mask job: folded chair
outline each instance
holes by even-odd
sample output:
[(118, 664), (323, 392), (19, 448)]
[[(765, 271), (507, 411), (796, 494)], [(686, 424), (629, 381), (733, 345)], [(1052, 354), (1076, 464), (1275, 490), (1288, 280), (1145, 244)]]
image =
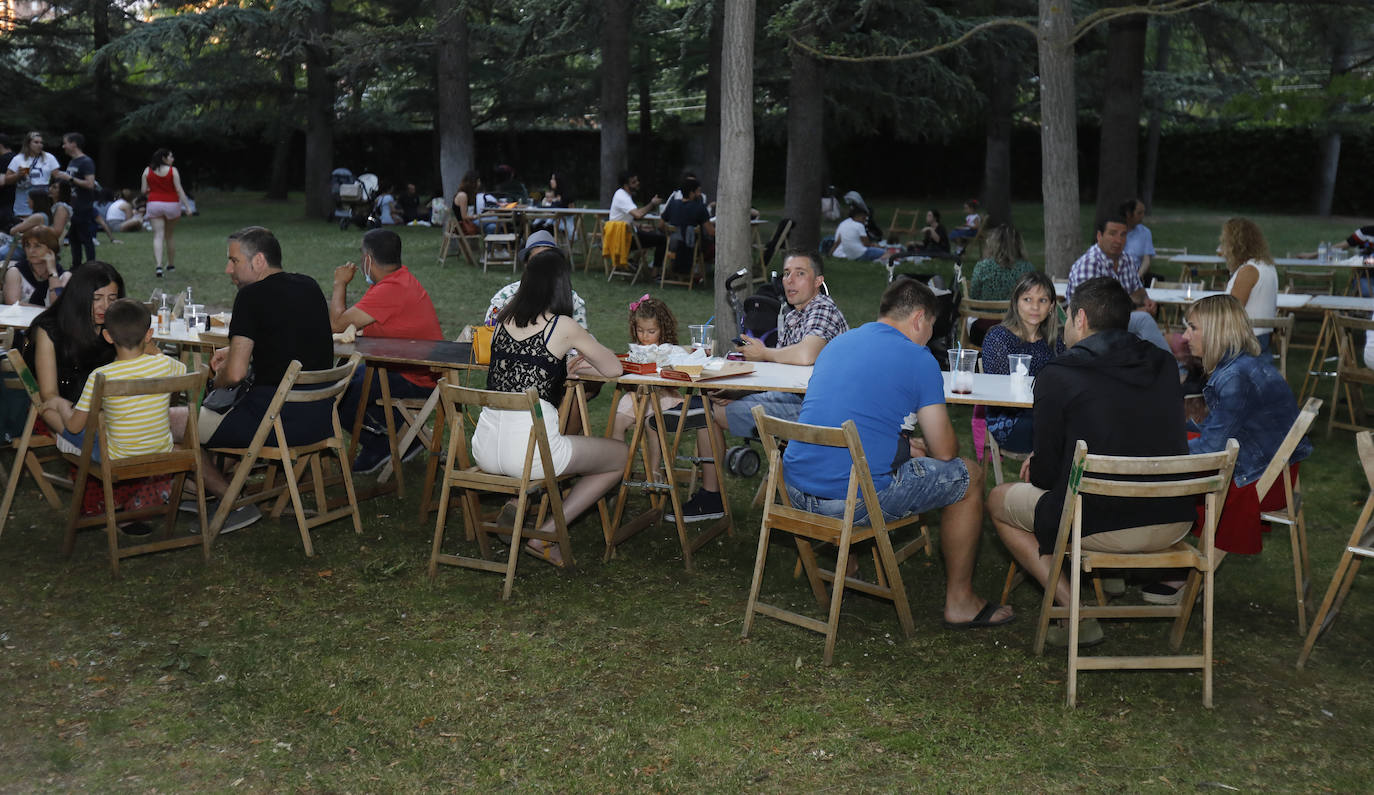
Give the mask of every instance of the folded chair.
[(608, 282), (616, 276), (629, 277), (631, 285), (635, 283), (645, 267), (644, 261), (647, 253), (639, 241), (636, 224), (622, 221), (605, 221), (600, 224), (601, 236), (601, 248), (603, 263)]
[[(1338, 361), (1332, 397), (1332, 405), (1328, 419), (1327, 437), (1330, 438), (1333, 428), (1359, 431), (1369, 429), (1363, 405), (1363, 391), (1366, 386), (1374, 385), (1374, 371), (1364, 365), (1363, 356), (1366, 334), (1374, 329), (1374, 320), (1343, 315), (1335, 315), (1333, 319), (1337, 348)], [(1349, 418), (1348, 422), (1336, 420), (1343, 396)]]
[[(510, 599), (518, 559), (525, 539), (533, 538), (557, 544), (565, 568), (573, 568), (574, 560), (563, 509), (561, 485), (577, 475), (556, 475), (537, 390), (532, 388), (523, 393), (496, 392), (452, 385), (444, 378), (439, 387), (447, 418), (449, 440), (428, 571), (431, 581), (436, 577), (439, 563), (505, 574), (502, 599)], [(522, 475), (515, 477), (485, 472), (472, 462), (465, 433), (463, 410), (465, 406), (470, 408), (528, 412), (532, 421), (526, 447)], [(459, 489), (467, 540), (477, 540), (481, 558), (476, 558), (442, 552), (453, 488)], [(483, 492), (510, 495), (518, 499), (513, 526), (498, 525), (494, 519), (483, 515), (479, 497)], [(490, 536), (508, 537), (509, 549), (504, 562), (492, 559)], [(531, 496), (540, 490), (544, 492), (539, 504), (534, 530), (525, 527)], [(556, 530), (548, 533), (538, 531), (548, 510), (552, 512)], [(537, 478), (532, 473), (537, 455), (543, 475)]]
[(66, 477), (46, 470), (44, 465), (62, 460), (53, 437), (34, 433), (34, 426), (39, 414), (38, 410), (42, 402), (36, 378), (17, 349), (9, 348), (1, 361), (8, 364), (3, 376), (6, 388), (22, 388), (29, 397), (29, 408), (25, 419), (21, 436), (8, 446), (16, 452), (7, 474), (3, 499), (0, 503), (0, 534), (3, 532), (21, 478), (26, 471), (33, 479), (52, 511), (60, 514), (65, 507), (53, 486), (70, 489), (72, 484)]
[[(1067, 704), (1075, 706), (1079, 670), (1201, 669), (1203, 678), (1203, 705), (1212, 707), (1214, 542), (1217, 522), (1231, 479), (1239, 444), (1232, 438), (1223, 452), (1180, 456), (1140, 457), (1090, 455), (1085, 442), (1079, 439), (1071, 465), (1070, 488), (1065, 500), (1034, 642), (1034, 653), (1042, 655), (1051, 619), (1068, 619)], [(1135, 553), (1105, 553), (1082, 549), (1083, 530), (1082, 499), (1085, 494), (1144, 499), (1154, 499), (1198, 495), (1205, 502), (1205, 522), (1201, 543), (1195, 546), (1182, 539), (1163, 551)], [(1080, 618), (1174, 618), (1169, 647), (1176, 651), (1181, 644), (1200, 586), (1203, 594), (1202, 653), (1197, 655), (1081, 656), (1078, 644)], [(1191, 569), (1177, 605), (1081, 605), (1081, 573), (1108, 569)], [(1055, 605), (1055, 592), (1067, 565), (1073, 599), (1069, 607)]]
[[(210, 537), (206, 525), (206, 510), (199, 441), (197, 433), (198, 411), (208, 371), (203, 369), (195, 373), (181, 376), (124, 380), (107, 380), (103, 374), (96, 374), (89, 411), (89, 419), (80, 455), (64, 454), (64, 458), (77, 467), (73, 496), (68, 509), (63, 551), (69, 557), (74, 550), (77, 530), (88, 527), (104, 527), (113, 575), (119, 576), (119, 563), (124, 558), (160, 551), (199, 545), (207, 562), (210, 554)], [(189, 417), (185, 437), (168, 452), (137, 455), (113, 460), (105, 453), (110, 449), (108, 427), (102, 410), (107, 400), (161, 394), (184, 395)], [(164, 504), (125, 510), (116, 504), (114, 488), (119, 482), (167, 475), (174, 475), (169, 500)], [(158, 516), (163, 516), (161, 536), (153, 540), (121, 546), (118, 523)], [(195, 487), (200, 531), (195, 535), (178, 534), (176, 523), (182, 491), (189, 474)], [(102, 514), (82, 516), (83, 495), (89, 478), (96, 478), (102, 486), (104, 509)], [(91, 461), (96, 438), (100, 445), (99, 461)]]
[[(904, 635), (910, 637), (915, 629), (898, 564), (921, 547), (929, 548), (930, 536), (924, 527), (914, 542), (895, 552), (888, 534), (919, 522), (919, 515), (911, 515), (890, 523), (884, 519), (855, 423), (849, 419), (838, 429), (790, 422), (767, 416), (761, 407), (755, 407), (753, 413), (768, 458), (769, 471), (759, 543), (741, 636), (748, 637), (756, 612), (824, 635), (826, 639), (823, 661), (828, 666), (832, 660), (844, 590), (850, 588), (893, 603)], [(851, 460), (848, 478), (846, 513), (842, 518), (828, 517), (794, 508), (788, 496), (779, 441), (800, 442), (847, 449)], [(759, 600), (770, 538), (774, 529), (793, 535), (803, 566), (818, 605), (829, 613), (824, 621)], [(844, 575), (854, 545), (872, 539), (877, 546), (878, 568), (875, 583)], [(833, 571), (823, 571), (818, 564), (813, 544), (817, 542), (835, 544), (839, 555)], [(855, 524), (855, 508), (860, 498), (869, 512), (868, 524)]]
[(1300, 478), (1289, 477), (1292, 454), (1313, 423), (1322, 406), (1322, 400), (1310, 397), (1295, 419), (1276, 452), (1255, 484), (1257, 493), (1261, 499), (1281, 477), (1285, 495), (1284, 507), (1274, 511), (1266, 511), (1261, 514), (1261, 521), (1271, 525), (1286, 525), (1289, 529), (1297, 609), (1299, 634), (1305, 634), (1307, 630), (1307, 595), (1310, 588), (1311, 573)]
[(460, 252), (470, 265), (477, 266), (477, 260), (473, 250), (474, 246), (481, 244), (483, 237), (479, 234), (466, 235), (462, 230), (460, 220), (451, 215), (447, 220), (442, 236), (440, 252), (438, 257), (439, 263), (443, 264), (449, 255), (451, 246), (455, 241)]
[(1374, 558), (1374, 500), (1374, 435), (1369, 431), (1361, 431), (1355, 436), (1361, 465), (1369, 487), (1369, 493), (1346, 544), (1345, 549), (1335, 570), (1330, 585), (1309, 629), (1297, 663), (1297, 669), (1303, 669), (1318, 637), (1325, 632), (1338, 614), (1350, 590), (1363, 559)]
[[(211, 453), (239, 458), (233, 477), (210, 523), (209, 534), (212, 541), (222, 529), (231, 510), (275, 498), (270, 514), (274, 519), (280, 516), (288, 500), (294, 511), (305, 554), (314, 556), (310, 529), (350, 516), (356, 533), (362, 532), (356, 494), (347, 457), (347, 444), (337, 416), (337, 405), (362, 357), (355, 352), (343, 365), (326, 370), (305, 372), (297, 359), (290, 364), (248, 448), (207, 448)], [(286, 403), (314, 403), (330, 400), (329, 413), (333, 430), (325, 439), (306, 444), (288, 445), (281, 414)], [(347, 496), (347, 505), (329, 511), (323, 463), (325, 452), (332, 452), (338, 464)], [(275, 486), (275, 471), (270, 470), (267, 479), (257, 488), (247, 492), (246, 481), (258, 458), (280, 466), (287, 485)], [(315, 516), (308, 516), (300, 493), (301, 479), (309, 465), (315, 500)], [(267, 445), (268, 434), (274, 434), (275, 445)]]

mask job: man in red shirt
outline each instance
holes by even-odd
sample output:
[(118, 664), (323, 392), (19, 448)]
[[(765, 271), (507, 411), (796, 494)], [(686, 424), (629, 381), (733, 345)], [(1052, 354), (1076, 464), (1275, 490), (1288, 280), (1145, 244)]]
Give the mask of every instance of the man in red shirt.
[[(362, 336), (407, 339), (442, 340), (443, 335), (432, 300), (422, 285), (402, 263), (400, 237), (391, 230), (375, 229), (366, 233), (362, 239), (360, 265), (350, 262), (335, 268), (329, 309), (332, 329), (337, 334), (352, 324)], [(366, 408), (359, 452), (353, 466), (353, 472), (363, 474), (375, 472), (391, 457), (383, 409), (374, 403)], [(436, 386), (434, 374), (426, 368), (388, 368), (388, 382), (392, 398), (426, 398)], [(364, 372), (360, 370), (341, 399), (338, 410), (344, 426), (352, 425), (362, 393)], [(362, 298), (351, 307), (347, 307), (347, 286), (360, 269), (369, 286)], [(380, 397), (380, 388), (374, 381), (370, 394), (370, 402)], [(407, 453), (419, 451), (418, 440)]]

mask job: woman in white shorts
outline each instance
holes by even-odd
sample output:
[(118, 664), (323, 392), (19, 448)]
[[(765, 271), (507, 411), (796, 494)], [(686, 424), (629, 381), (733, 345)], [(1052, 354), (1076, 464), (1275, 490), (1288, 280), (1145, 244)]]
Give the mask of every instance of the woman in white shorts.
[[(575, 473), (583, 475), (563, 500), (564, 515), (569, 523), (620, 482), (630, 449), (623, 441), (589, 436), (563, 436), (559, 431), (557, 406), (562, 400), (569, 368), (566, 358), (574, 347), (578, 353), (571, 370), (589, 367), (607, 378), (623, 373), (618, 358), (572, 319), (572, 296), (569, 263), (560, 248), (537, 242), (520, 253), (526, 265), (519, 289), (497, 316), (498, 326), (492, 342), (487, 388), (494, 391), (523, 392), (532, 387), (538, 390), (556, 474)], [(476, 464), (485, 471), (516, 477), (522, 473), (532, 420), (527, 412), (483, 409), (473, 436), (472, 451)], [(558, 567), (564, 565), (558, 545), (532, 539), (527, 544), (527, 552)], [(531, 475), (542, 478), (543, 464), (537, 453)], [(555, 527), (551, 516), (539, 529), (551, 533)]]
[(147, 196), (145, 216), (152, 226), (154, 234), (153, 246), (157, 278), (164, 276), (164, 252), (165, 248), (165, 269), (168, 273), (174, 269), (175, 249), (173, 235), (175, 226), (184, 209), (189, 212), (189, 200), (183, 190), (178, 170), (173, 166), (174, 158), (172, 152), (164, 147), (154, 152), (149, 165), (142, 174), (142, 190)]

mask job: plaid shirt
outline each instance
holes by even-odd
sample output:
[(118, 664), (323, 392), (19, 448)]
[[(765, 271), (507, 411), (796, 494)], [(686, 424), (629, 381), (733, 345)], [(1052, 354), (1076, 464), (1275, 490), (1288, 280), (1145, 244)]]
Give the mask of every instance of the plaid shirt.
[(1068, 300), (1077, 286), (1088, 279), (1104, 276), (1109, 276), (1118, 280), (1129, 294), (1133, 294), (1144, 287), (1139, 275), (1139, 264), (1135, 257), (1123, 252), (1115, 266), (1095, 243), (1087, 252), (1074, 263), (1070, 269), (1065, 299)]
[(819, 292), (803, 309), (789, 311), (783, 316), (779, 328), (778, 348), (799, 344), (806, 336), (816, 336), (828, 342), (835, 337), (848, 331), (848, 326), (839, 308), (829, 296)]

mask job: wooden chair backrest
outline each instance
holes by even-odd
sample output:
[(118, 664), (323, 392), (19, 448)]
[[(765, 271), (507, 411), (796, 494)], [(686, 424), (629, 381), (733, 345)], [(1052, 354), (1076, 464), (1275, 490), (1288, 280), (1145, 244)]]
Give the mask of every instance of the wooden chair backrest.
[(5, 353), (14, 376), (22, 385), (30, 399), (31, 405), (36, 408), (43, 404), (36, 378), (28, 366), (19, 350), (11, 346)]
[[(198, 428), (198, 412), (209, 372), (208, 366), (203, 366), (198, 371), (179, 376), (131, 379), (107, 379), (104, 373), (96, 373), (89, 409), (90, 416), (95, 422), (96, 433), (85, 433), (80, 457), (89, 459), (95, 439), (98, 435), (102, 451), (110, 449), (109, 431), (103, 409), (104, 401), (109, 398), (182, 393), (186, 395), (189, 416), (187, 431), (180, 445), (174, 443), (174, 450), (190, 451), (197, 455), (199, 447)], [(102, 457), (100, 469), (108, 475), (111, 462)]]
[(1374, 319), (1338, 314), (1334, 317), (1338, 356), (1338, 370), (1367, 370), (1361, 360), (1361, 352), (1364, 346), (1357, 336), (1362, 332), (1374, 331)]
[[(914, 235), (919, 228), (920, 215), (919, 211), (894, 209), (891, 223), (889, 225), (889, 231), (895, 233), (904, 233)], [(908, 218), (905, 222), (901, 221), (904, 217)]]
[(762, 406), (754, 406), (753, 415), (769, 461), (770, 471), (775, 467), (779, 474), (776, 494), (769, 496), (778, 506), (792, 508), (785, 489), (786, 481), (781, 459), (782, 447), (777, 441), (798, 442), (848, 450), (851, 461), (846, 498), (851, 508), (845, 521), (851, 519), (856, 497), (861, 493), (868, 512), (870, 526), (881, 532), (884, 526), (883, 516), (868, 464), (854, 420), (846, 420), (839, 428), (818, 426), (784, 420), (766, 415)]
[(1256, 483), (1257, 492), (1262, 498), (1289, 464), (1289, 460), (1300, 441), (1305, 436), (1324, 403), (1321, 399), (1313, 397), (1308, 399), (1306, 403), (1301, 409), (1274, 455)]
[[(292, 386), (284, 398), (283, 402), (306, 403), (336, 398), (346, 390), (356, 368), (362, 360), (361, 354), (354, 352), (344, 364), (325, 370), (311, 371), (299, 370)], [(314, 389), (302, 389), (320, 384), (330, 384), (324, 388)]]
[(1291, 269), (1286, 271), (1285, 276), (1286, 282), (1284, 292), (1291, 294), (1329, 295), (1334, 293), (1335, 277), (1335, 271), (1316, 271)]
[[(1070, 488), (1062, 509), (1055, 552), (1056, 559), (1063, 556), (1076, 515), (1081, 508), (1081, 496), (1085, 494), (1146, 499), (1206, 494), (1209, 536), (1205, 540), (1209, 548), (1212, 542), (1210, 534), (1215, 532), (1215, 518), (1221, 507), (1220, 499), (1229, 487), (1239, 446), (1235, 439), (1229, 439), (1225, 449), (1219, 452), (1176, 456), (1138, 457), (1089, 455), (1085, 440), (1078, 440), (1071, 463)], [(1160, 478), (1179, 475), (1189, 475), (1177, 480), (1124, 480), (1096, 477), (1096, 475)]]
[(1361, 431), (1356, 434), (1357, 447), (1362, 467), (1368, 483), (1371, 494), (1374, 494), (1374, 432), (1368, 431)]
[(1277, 318), (1251, 318), (1250, 322), (1252, 329), (1258, 334), (1267, 330), (1271, 332), (1271, 352), (1277, 344), (1277, 352), (1279, 357), (1278, 368), (1281, 375), (1287, 380), (1287, 358), (1295, 322), (1295, 318), (1291, 315)]
[[(8, 350), (13, 347), (15, 332), (14, 327), (6, 327), (0, 330), (0, 349)], [(4, 276), (0, 271), (0, 279)]]
[(1190, 284), (1198, 284), (1194, 282), (1173, 282), (1160, 280), (1156, 280), (1151, 286), (1158, 289), (1175, 289), (1180, 290), (1185, 289)]
[(447, 378), (440, 380), (438, 387), (449, 423), (450, 437), (449, 446), (450, 462), (465, 470), (470, 464), (463, 427), (464, 407), (470, 408), (528, 412), (531, 418), (530, 436), (526, 450), (523, 480), (527, 480), (532, 472), (531, 464), (536, 450), (540, 458), (545, 481), (552, 482), (555, 478), (555, 465), (549, 444), (542, 406), (537, 390), (533, 387), (520, 393), (485, 390), (451, 384)]
[(967, 278), (962, 278), (960, 282), (962, 293), (960, 301), (960, 311), (964, 316), (973, 318), (1002, 320), (1010, 305), (1010, 300), (997, 300), (975, 299), (969, 297), (969, 287)]

